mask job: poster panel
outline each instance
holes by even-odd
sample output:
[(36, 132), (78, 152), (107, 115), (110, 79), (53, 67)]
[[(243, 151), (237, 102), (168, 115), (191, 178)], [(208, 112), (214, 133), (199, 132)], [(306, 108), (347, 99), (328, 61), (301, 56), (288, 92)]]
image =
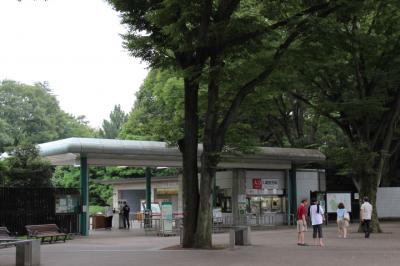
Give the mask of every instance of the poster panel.
[(162, 233), (171, 233), (173, 229), (173, 213), (172, 202), (162, 202), (161, 205), (161, 210), (162, 228)]
[(327, 193), (327, 212), (330, 213), (336, 213), (338, 204), (341, 203), (343, 203), (345, 207), (348, 212), (352, 212), (351, 205), (351, 193), (347, 192), (349, 193)]

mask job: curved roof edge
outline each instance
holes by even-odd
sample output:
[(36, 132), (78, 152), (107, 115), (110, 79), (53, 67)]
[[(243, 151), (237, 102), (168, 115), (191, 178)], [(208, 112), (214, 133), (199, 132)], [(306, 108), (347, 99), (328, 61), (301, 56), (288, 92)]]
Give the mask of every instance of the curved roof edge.
[[(124, 140), (89, 138), (69, 138), (37, 145), (41, 156), (52, 158), (57, 158), (53, 163), (57, 165), (56, 161), (62, 161), (63, 157), (67, 158), (73, 155), (77, 158), (84, 156), (94, 159), (95, 158), (104, 165), (107, 160), (114, 160), (113, 165), (115, 165), (115, 160), (125, 161), (134, 159), (139, 156), (142, 160), (160, 160), (165, 162), (170, 161), (175, 163), (181, 160), (182, 155), (177, 147), (169, 147), (166, 142), (148, 141)], [(320, 151), (313, 149), (279, 148), (271, 147), (259, 147), (254, 154), (223, 154), (221, 160), (221, 164), (225, 164), (233, 165), (244, 160), (259, 164), (265, 161), (287, 161), (299, 163), (320, 162), (327, 158)], [(202, 145), (199, 145), (199, 156), (202, 151)], [(64, 160), (70, 162), (71, 160)]]

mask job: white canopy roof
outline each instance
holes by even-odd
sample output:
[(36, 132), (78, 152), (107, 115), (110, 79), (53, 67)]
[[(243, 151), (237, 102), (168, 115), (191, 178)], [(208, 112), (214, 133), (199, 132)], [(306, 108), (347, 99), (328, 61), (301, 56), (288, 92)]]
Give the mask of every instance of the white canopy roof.
[[(80, 165), (80, 157), (86, 157), (89, 165), (102, 166), (121, 166), (182, 167), (182, 155), (177, 147), (169, 147), (166, 142), (126, 140), (104, 139), (88, 138), (69, 138), (38, 145), (40, 154), (48, 159), (52, 165)], [(223, 168), (275, 169), (290, 169), (292, 163), (310, 163), (324, 161), (326, 156), (317, 150), (307, 149), (260, 147), (255, 154), (224, 154), (218, 167)], [(199, 156), (203, 147), (199, 145)]]

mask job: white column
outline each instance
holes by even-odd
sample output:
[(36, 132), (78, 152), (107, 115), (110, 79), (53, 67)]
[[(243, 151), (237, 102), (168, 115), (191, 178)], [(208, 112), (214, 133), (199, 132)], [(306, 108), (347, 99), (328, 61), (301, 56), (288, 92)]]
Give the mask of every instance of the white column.
[(233, 169), (232, 184), (232, 206), (233, 224), (235, 225), (239, 225), (242, 221), (244, 219), (240, 219), (239, 208), (239, 201), (240, 197), (245, 197), (246, 193), (246, 189), (245, 170), (243, 169)]

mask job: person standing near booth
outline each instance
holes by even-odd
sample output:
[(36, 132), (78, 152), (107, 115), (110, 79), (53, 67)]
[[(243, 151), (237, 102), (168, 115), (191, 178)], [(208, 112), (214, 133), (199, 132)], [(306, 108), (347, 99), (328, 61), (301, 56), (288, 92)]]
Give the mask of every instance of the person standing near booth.
[(313, 234), (314, 244), (319, 246), (324, 247), (322, 228), (322, 227), (324, 220), (324, 210), (316, 199), (313, 199), (310, 207), (310, 211), (311, 223), (313, 227)]
[(130, 226), (129, 216), (130, 212), (130, 207), (126, 204), (128, 203), (124, 202), (124, 205), (122, 209), (123, 219), (123, 225), (125, 229), (128, 228), (129, 230)]
[(106, 217), (106, 229), (107, 229), (111, 230), (112, 226), (113, 212), (113, 211), (110, 205), (106, 205), (105, 215)]
[(298, 240), (297, 244), (301, 246), (306, 246), (304, 232), (307, 231), (307, 223), (306, 218), (307, 214), (306, 207), (308, 203), (308, 201), (307, 199), (303, 199), (300, 205), (298, 206), (297, 211), (297, 226), (298, 236)]

